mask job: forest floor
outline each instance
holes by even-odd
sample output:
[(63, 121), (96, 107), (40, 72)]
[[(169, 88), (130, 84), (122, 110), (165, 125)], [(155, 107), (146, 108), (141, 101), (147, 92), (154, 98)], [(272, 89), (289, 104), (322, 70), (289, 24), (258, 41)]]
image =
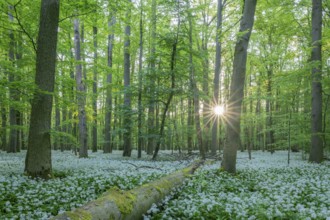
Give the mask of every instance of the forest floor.
[[(149, 219), (267, 219), (323, 219), (330, 220), (330, 163), (325, 161), (322, 165), (312, 164), (302, 159), (302, 153), (291, 153), (290, 165), (287, 160), (287, 152), (279, 151), (273, 154), (258, 151), (252, 153), (252, 160), (249, 160), (246, 152), (239, 152), (237, 162), (238, 173), (234, 176), (221, 171), (219, 161), (210, 160), (179, 188), (173, 191), (162, 203), (153, 205), (144, 218)], [(9, 154), (0, 151), (0, 219), (46, 219), (59, 213), (76, 208), (87, 202), (96, 198), (109, 188), (116, 186), (124, 190), (128, 190), (188, 166), (194, 158), (184, 156), (179, 159), (178, 154), (171, 155), (171, 152), (162, 153), (157, 161), (151, 161), (149, 156), (145, 155), (141, 160), (136, 160), (136, 152), (132, 152), (132, 158), (123, 158), (120, 151), (111, 154), (91, 153), (88, 159), (79, 159), (70, 152), (59, 152), (53, 151), (52, 159), (55, 178), (48, 181), (33, 180), (23, 175), (25, 151), (13, 154)]]

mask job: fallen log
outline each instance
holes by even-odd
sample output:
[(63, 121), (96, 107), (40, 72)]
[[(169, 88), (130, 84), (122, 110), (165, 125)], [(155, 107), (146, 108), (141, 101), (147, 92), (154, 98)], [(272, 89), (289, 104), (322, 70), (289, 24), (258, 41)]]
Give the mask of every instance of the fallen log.
[(183, 184), (184, 180), (192, 174), (204, 161), (199, 161), (184, 169), (175, 172), (158, 180), (148, 183), (128, 191), (123, 191), (116, 187), (113, 188), (105, 192), (102, 196), (95, 200), (88, 203), (87, 204), (72, 211), (68, 211), (52, 218), (54, 220), (107, 220), (113, 219), (116, 220), (133, 220), (142, 219), (143, 215), (149, 210), (153, 203), (158, 203), (175, 188)]

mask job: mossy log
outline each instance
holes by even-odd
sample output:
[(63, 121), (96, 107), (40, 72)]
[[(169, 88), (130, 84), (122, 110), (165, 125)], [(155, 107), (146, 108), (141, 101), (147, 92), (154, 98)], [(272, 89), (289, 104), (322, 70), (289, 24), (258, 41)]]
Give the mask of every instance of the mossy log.
[(142, 219), (143, 216), (152, 205), (154, 203), (158, 203), (175, 188), (183, 184), (184, 180), (192, 174), (203, 162), (197, 162), (192, 165), (184, 169), (175, 172), (158, 180), (138, 187), (128, 191), (124, 191), (117, 188), (113, 188), (107, 191), (99, 198), (90, 202), (83, 206), (72, 211), (68, 211), (51, 219), (55, 220), (103, 220), (122, 219), (133, 220)]

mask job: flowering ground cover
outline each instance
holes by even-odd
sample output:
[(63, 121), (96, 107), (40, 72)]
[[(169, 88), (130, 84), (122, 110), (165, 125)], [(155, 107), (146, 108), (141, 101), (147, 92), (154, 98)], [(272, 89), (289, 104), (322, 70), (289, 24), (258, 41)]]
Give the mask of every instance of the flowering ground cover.
[[(221, 171), (219, 161), (209, 161), (192, 176), (181, 188), (177, 189), (160, 204), (154, 205), (148, 212), (144, 219), (304, 219), (323, 219), (330, 220), (330, 163), (326, 162), (320, 165), (309, 163), (302, 159), (301, 153), (291, 154), (290, 164), (287, 163), (287, 152), (282, 151), (271, 154), (267, 152), (253, 152), (252, 161), (248, 159), (247, 153), (238, 152), (237, 166), (238, 174), (234, 176)], [(114, 186), (127, 190), (148, 182), (187, 166), (192, 160), (173, 161), (169, 153), (165, 154), (155, 163), (145, 156), (142, 160), (137, 160), (135, 155), (131, 158), (123, 158), (120, 151), (112, 154), (90, 153), (90, 158), (84, 159), (79, 159), (70, 152), (53, 152), (53, 168), (56, 178), (46, 181), (31, 179), (23, 175), (25, 152), (10, 154), (0, 151), (0, 219), (46, 219), (66, 210), (70, 210), (96, 198), (107, 189)]]
[(128, 159), (121, 156), (122, 152), (114, 152), (113, 154), (89, 153), (90, 157), (86, 159), (79, 159), (70, 152), (54, 152), (52, 157), (54, 174), (57, 178), (47, 181), (31, 179), (24, 175), (23, 176), (24, 162), (26, 151), (20, 153), (10, 154), (0, 151), (0, 219), (46, 219), (57, 214), (77, 207), (91, 200), (95, 199), (107, 189), (115, 186), (125, 190), (131, 189), (179, 169), (186, 167), (191, 161), (187, 160), (183, 161), (173, 161), (168, 159), (156, 162), (150, 161), (147, 157), (141, 160), (137, 160), (135, 155)]
[(321, 165), (311, 164), (306, 161), (301, 159), (301, 153), (291, 154), (291, 160), (289, 166), (287, 162), (287, 152), (282, 151), (272, 154), (268, 153), (256, 152), (252, 154), (253, 159), (248, 161), (247, 154), (239, 152), (238, 157), (237, 166), (238, 174), (234, 176), (226, 173), (219, 169), (219, 163), (206, 165), (202, 168), (198, 170), (192, 178), (184, 184), (184, 186), (165, 199), (162, 204), (154, 205), (148, 212), (144, 219), (251, 219), (323, 219), (330, 220), (330, 165), (327, 161)]

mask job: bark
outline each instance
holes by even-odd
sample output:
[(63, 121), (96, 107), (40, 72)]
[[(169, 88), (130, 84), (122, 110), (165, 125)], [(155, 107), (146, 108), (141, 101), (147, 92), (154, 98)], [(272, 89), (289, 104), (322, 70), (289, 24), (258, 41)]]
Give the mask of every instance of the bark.
[(125, 156), (130, 157), (131, 155), (132, 146), (131, 139), (132, 122), (131, 117), (131, 104), (130, 83), (130, 46), (131, 28), (130, 24), (131, 10), (131, 0), (129, 0), (129, 8), (126, 14), (127, 15), (128, 23), (126, 24), (125, 31), (124, 53), (124, 91), (125, 89), (124, 96), (124, 128), (123, 137), (124, 141), (123, 150), (123, 156)]
[[(60, 94), (56, 94), (54, 97), (55, 107), (55, 125), (54, 129), (55, 131), (59, 131), (60, 127), (60, 122), (61, 124), (60, 119), (61, 121), (60, 116), (60, 111), (59, 102), (59, 98), (57, 96)], [(55, 138), (54, 143), (54, 150), (58, 150), (60, 145), (60, 136), (56, 134), (54, 140)]]
[(156, 30), (157, 20), (156, 18), (157, 0), (152, 0), (151, 7), (152, 14), (151, 17), (151, 37), (150, 42), (151, 40), (150, 59), (150, 67), (149, 86), (149, 90), (150, 98), (148, 112), (148, 135), (147, 154), (152, 154), (155, 146), (155, 126), (155, 94), (155, 73), (156, 67), (155, 63), (156, 57)]
[(203, 14), (203, 23), (206, 28), (205, 32), (203, 32), (202, 37), (202, 44), (201, 48), (203, 56), (203, 60), (202, 64), (203, 66), (203, 85), (202, 87), (204, 96), (207, 97), (203, 102), (203, 120), (204, 132), (204, 136), (203, 141), (204, 139), (205, 152), (208, 152), (211, 139), (210, 132), (210, 113), (211, 109), (209, 95), (209, 63), (208, 44), (209, 32), (208, 34), (209, 27), (208, 14), (204, 13)]
[[(214, 87), (213, 100), (214, 106), (220, 105), (219, 99), (220, 91), (220, 81), (221, 61), (221, 44), (220, 40), (222, 28), (222, 11), (223, 7), (222, 0), (218, 0), (217, 9), (217, 23), (216, 44), (216, 48), (215, 65), (214, 82), (213, 80)], [(218, 126), (219, 120), (215, 120), (212, 126), (212, 137), (211, 154), (214, 155), (216, 154), (216, 151), (218, 147)]]
[[(67, 108), (65, 105), (62, 109), (62, 120), (61, 131), (64, 135), (65, 134), (68, 132), (67, 117)], [(61, 152), (63, 152), (65, 148), (66, 149), (68, 144), (67, 144), (69, 140), (68, 141), (67, 137), (63, 137), (61, 140), (60, 147)]]
[(189, 32), (189, 46), (190, 54), (189, 52), (190, 72), (190, 80), (191, 88), (193, 91), (194, 109), (195, 123), (197, 135), (197, 142), (200, 153), (202, 159), (205, 159), (205, 153), (203, 144), (202, 133), (200, 122), (200, 118), (199, 107), (200, 104), (199, 99), (199, 90), (198, 90), (196, 81), (195, 76), (195, 72), (193, 60), (193, 41), (192, 37), (193, 31), (192, 20), (192, 16), (190, 12), (189, 13), (190, 7), (189, 2), (188, 2)]
[(239, 37), (236, 42), (234, 55), (233, 68), (233, 73), (230, 88), (230, 96), (228, 101), (226, 126), (227, 128), (227, 140), (228, 142), (224, 148), (224, 152), (222, 166), (224, 170), (230, 173), (236, 173), (236, 164), (237, 150), (241, 144), (240, 133), (240, 123), (242, 102), (244, 94), (244, 90), (246, 70), (247, 50), (250, 37), (254, 21), (254, 17), (257, 0), (245, 0), (244, 5), (243, 17), (240, 23)]
[(36, 71), (35, 82), (38, 89), (35, 91), (31, 107), (30, 127), (28, 141), (28, 147), (25, 164), (25, 170), (29, 176), (47, 179), (51, 176), (52, 169), (51, 158), (51, 147), (50, 134), (51, 124), (52, 102), (53, 99), (52, 94), (54, 90), (56, 53), (57, 37), (59, 14), (59, 0), (42, 0), (41, 7), (36, 59)]
[(323, 150), (322, 127), (322, 71), (322, 67), (321, 63), (322, 59), (322, 50), (321, 46), (322, 34), (322, 0), (312, 0), (312, 43), (313, 49), (312, 47), (311, 61), (313, 65), (312, 72), (312, 107), (311, 130), (311, 144), (309, 161), (312, 162), (321, 163), (323, 159)]
[[(262, 124), (260, 118), (261, 120), (261, 89), (260, 80), (259, 78), (262, 76), (259, 76), (257, 81), (257, 100), (255, 113), (257, 117), (256, 124), (256, 131), (257, 135), (256, 139), (257, 143), (257, 150), (263, 149), (262, 150), (264, 151), (263, 137), (262, 130)], [(256, 76), (255, 76), (256, 78), (258, 77)]]
[[(1, 106), (1, 145), (0, 149), (5, 150), (6, 150), (7, 146), (7, 136), (6, 131), (7, 121), (7, 117), (6, 108), (3, 106)], [(2, 105), (4, 104), (2, 103), (1, 103)]]
[(111, 153), (112, 151), (112, 138), (111, 131), (112, 111), (112, 76), (113, 54), (114, 38), (114, 34), (112, 29), (116, 21), (116, 20), (113, 14), (108, 24), (108, 26), (111, 32), (112, 33), (108, 35), (108, 61), (109, 72), (107, 75), (106, 99), (106, 106), (105, 127), (105, 136), (104, 153)]
[(143, 78), (142, 73), (142, 69), (143, 49), (143, 2), (144, 1), (140, 0), (140, 21), (139, 26), (140, 32), (139, 51), (139, 66), (138, 85), (138, 158), (141, 158), (142, 150), (143, 139), (142, 134), (142, 116), (143, 112), (142, 99), (142, 82)]
[[(275, 144), (273, 125), (273, 115), (272, 117), (273, 111), (273, 106), (274, 104), (272, 98), (273, 97), (272, 92), (273, 71), (273, 66), (271, 63), (270, 65), (266, 67), (267, 71), (267, 76), (268, 80), (267, 85), (267, 90), (266, 109), (266, 116), (267, 114), (266, 123), (266, 131), (267, 129), (266, 136), (266, 144), (267, 150), (269, 150), (272, 154), (274, 151), (274, 142)], [(270, 34), (269, 39), (269, 47), (271, 51), (268, 52), (272, 53), (271, 52), (273, 48), (272, 43), (272, 38)]]
[(79, 152), (79, 157), (82, 158), (88, 157), (87, 138), (86, 111), (85, 113), (86, 97), (86, 89), (83, 80), (83, 76), (81, 60), (81, 46), (80, 41), (79, 24), (79, 20), (75, 18), (74, 23), (74, 38), (75, 50), (76, 70), (76, 80), (77, 92), (78, 112), (78, 116), (79, 120), (78, 124), (79, 130), (79, 143), (80, 147)]
[(93, 29), (93, 34), (94, 54), (94, 58), (93, 77), (93, 122), (92, 137), (92, 150), (93, 152), (97, 152), (97, 97), (98, 99), (97, 90), (97, 74), (98, 76), (97, 63), (98, 55), (97, 51), (98, 47), (97, 36), (97, 31), (98, 33), (97, 27), (94, 26)]
[[(176, 58), (177, 50), (178, 33), (177, 36), (173, 44), (171, 58), (170, 66), (171, 76), (171, 91), (165, 104), (164, 110), (162, 116), (160, 128), (159, 137), (157, 141), (154, 153), (152, 159), (155, 160), (158, 154), (162, 140), (164, 135), (164, 131), (166, 116), (168, 110), (171, 103), (172, 99), (174, 95), (175, 83), (175, 73), (174, 71)], [(179, 19), (178, 26), (179, 28), (180, 21)]]
[[(69, 107), (68, 112), (68, 119), (70, 122), (67, 126), (67, 132), (75, 138), (75, 140), (78, 140), (77, 135), (77, 128), (76, 117), (74, 114), (74, 109)], [(69, 90), (68, 94), (69, 100), (70, 101), (74, 100), (76, 104), (77, 100), (77, 97), (75, 91), (76, 84), (75, 80), (75, 76), (74, 72), (75, 70), (75, 66), (74, 62), (70, 62), (70, 77), (71, 81)], [(71, 142), (69, 145), (68, 143), (66, 150), (74, 150), (75, 154), (76, 153), (77, 143), (72, 144)], [(74, 55), (73, 50), (70, 50), (70, 59), (73, 60), (75, 59)], [(75, 47), (74, 46), (71, 41), (69, 41), (70, 47), (71, 48)], [(71, 35), (72, 34), (68, 33), (68, 39), (71, 39)]]
[(193, 140), (192, 136), (193, 130), (192, 132), (193, 126), (193, 115), (192, 104), (192, 100), (189, 96), (188, 98), (188, 109), (187, 126), (187, 143), (188, 153), (192, 153), (193, 147)]
[(123, 219), (130, 220), (143, 219), (143, 215), (147, 212), (154, 203), (156, 204), (160, 202), (175, 188), (181, 186), (184, 182), (203, 162), (197, 162), (189, 167), (175, 172), (167, 176), (153, 182), (149, 183), (128, 191), (123, 191), (117, 188), (113, 188), (104, 193), (101, 197), (96, 200), (92, 201), (85, 205), (72, 211), (53, 217), (52, 220), (84, 219), (96, 219), (100, 220), (115, 219)]
[[(24, 131), (23, 127), (24, 121), (23, 122), (24, 116), (24, 112), (21, 110), (17, 110), (16, 115), (17, 113), (17, 124), (19, 127), (19, 129), (17, 129), (17, 152), (20, 152), (21, 149), (26, 149), (24, 138)], [(22, 68), (21, 61), (21, 60), (23, 56), (23, 42), (22, 35), (20, 32), (18, 35), (18, 40), (16, 40), (16, 46), (15, 44), (16, 49), (15, 51), (16, 61), (15, 59), (16, 64), (16, 68), (20, 69)], [(22, 93), (21, 91), (17, 91), (17, 101), (20, 102), (21, 102)], [(18, 75), (16, 82), (17, 81), (23, 81), (22, 76)]]
[[(10, 127), (9, 140), (9, 144), (7, 150), (8, 153), (13, 153), (17, 152), (18, 144), (18, 129), (17, 131), (18, 122), (17, 124), (18, 119), (17, 117), (19, 113), (16, 107), (18, 100), (19, 102), (18, 92), (15, 87), (14, 85), (9, 87), (9, 97), (11, 101), (10, 103), (9, 112), (9, 121)], [(9, 60), (12, 64), (11, 70), (9, 70), (8, 75), (8, 80), (10, 84), (14, 84), (16, 80), (14, 68), (15, 58), (15, 41), (14, 34), (12, 30), (10, 30), (9, 37), (10, 41), (9, 42), (9, 47), (8, 56)], [(13, 7), (9, 6), (9, 19), (12, 23), (13, 21), (13, 17), (10, 11), (11, 11)]]

